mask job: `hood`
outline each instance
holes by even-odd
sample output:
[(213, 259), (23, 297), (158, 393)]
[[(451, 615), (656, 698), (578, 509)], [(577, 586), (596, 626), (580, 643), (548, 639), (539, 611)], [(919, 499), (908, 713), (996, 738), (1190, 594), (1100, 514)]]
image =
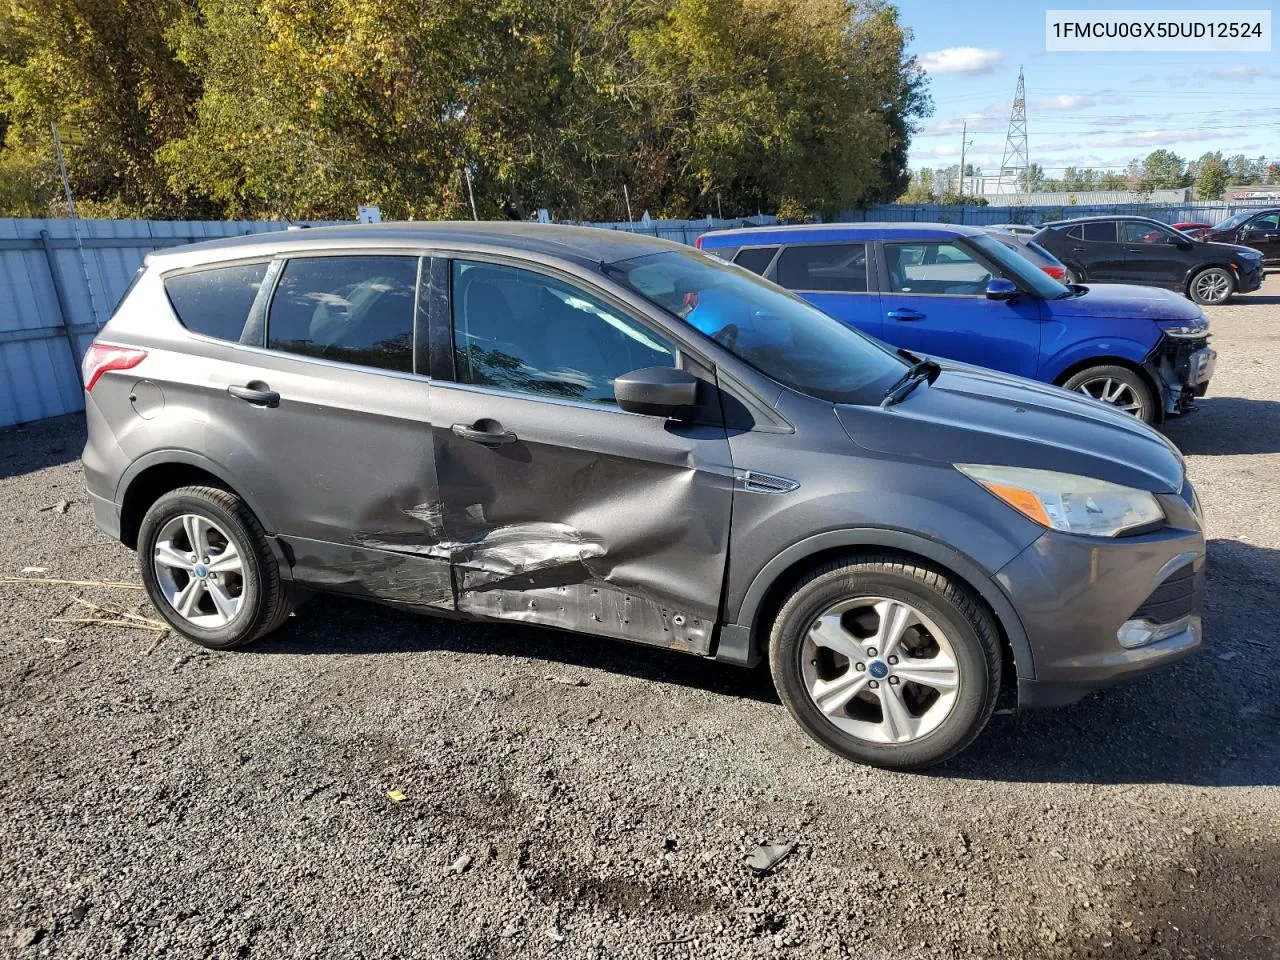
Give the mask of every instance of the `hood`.
[(1184, 297), (1171, 291), (1154, 287), (1119, 284), (1102, 283), (1086, 285), (1087, 292), (1080, 296), (1059, 300), (1047, 300), (1043, 302), (1049, 315), (1056, 318), (1069, 317), (1081, 317), (1193, 322), (1203, 320), (1203, 313), (1200, 307)]
[(1135, 418), (1084, 396), (1036, 382), (975, 367), (946, 364), (932, 384), (918, 386), (904, 401), (886, 408), (837, 404), (836, 415), (852, 441), (859, 446), (889, 456), (942, 463), (970, 462), (1037, 468), (1092, 477), (1152, 492), (1177, 493), (1185, 480), (1182, 455), (1164, 437)]

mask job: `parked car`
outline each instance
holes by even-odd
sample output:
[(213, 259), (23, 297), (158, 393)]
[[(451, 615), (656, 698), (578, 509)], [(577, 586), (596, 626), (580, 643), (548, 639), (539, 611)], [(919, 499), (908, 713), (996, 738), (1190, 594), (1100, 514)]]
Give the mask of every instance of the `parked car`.
[(1172, 224), (1173, 229), (1183, 232), (1189, 232), (1209, 228), (1213, 225), (1199, 221), (1188, 221), (1186, 222), (1180, 222)]
[(1040, 226), (1021, 224), (999, 224), (986, 228), (989, 230), (999, 231), (1017, 236), (1029, 238), (1034, 236), (1040, 230)]
[(344, 227), (253, 235), (156, 251), (83, 361), (88, 439), (82, 460), (98, 524), (137, 552), (146, 595), (176, 632), (212, 650), (235, 648), (279, 627), (306, 591), (333, 591), (457, 617), (540, 625), (663, 647), (741, 665), (767, 657), (783, 703), (809, 734), (839, 755), (887, 767), (914, 768), (952, 756), (980, 733), (1006, 680), (1025, 706), (1055, 704), (1180, 658), (1200, 645), (1205, 553), (1200, 507), (1176, 449), (1144, 424), (1090, 399), (977, 368), (934, 363), (869, 339), (761, 278), (687, 246), (618, 232), (550, 225), (470, 223)]
[(1194, 234), (1195, 239), (1203, 241), (1238, 244), (1257, 250), (1262, 254), (1265, 263), (1280, 264), (1280, 207), (1242, 212), (1233, 216), (1217, 226), (1203, 228)]
[(1190, 411), (1206, 390), (1217, 356), (1208, 345), (1208, 321), (1200, 308), (1168, 292), (1135, 286), (1107, 285), (1069, 287), (1055, 281), (981, 229), (943, 224), (897, 223), (748, 228), (703, 234), (702, 248), (745, 267), (793, 291), (848, 325), (913, 352), (975, 364), (1065, 387), (1116, 405), (1148, 422)]
[(1264, 275), (1262, 254), (1248, 247), (1222, 243), (1209, 243), (1175, 231), (1161, 222), (1146, 218), (1122, 216), (1081, 218), (1048, 224), (1034, 239), (1067, 265), (1070, 281), (1083, 283), (1116, 282), (1156, 286), (1182, 293), (1200, 305), (1224, 304), (1235, 293), (1248, 293), (1261, 287)]
[(1022, 256), (1049, 276), (1058, 281), (1064, 281), (1066, 273), (1065, 265), (1045, 249), (1027, 236), (1005, 232), (995, 228), (986, 228), (986, 232), (1005, 246)]

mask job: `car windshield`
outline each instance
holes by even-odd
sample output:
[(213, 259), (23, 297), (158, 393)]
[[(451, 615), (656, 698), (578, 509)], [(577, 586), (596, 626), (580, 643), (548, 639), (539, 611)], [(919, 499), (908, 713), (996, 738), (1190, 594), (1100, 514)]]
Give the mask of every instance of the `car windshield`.
[(1019, 285), (1044, 299), (1055, 299), (1073, 295), (1071, 290), (1048, 275), (1017, 253), (1009, 249), (1000, 242), (985, 234), (969, 238), (971, 242), (990, 260), (995, 261), (1006, 278), (1015, 280)]
[(735, 356), (771, 378), (798, 391), (835, 402), (866, 403), (881, 401), (885, 390), (904, 374), (910, 365), (889, 348), (857, 332), (781, 288), (744, 269), (692, 249), (687, 252), (666, 251), (619, 262), (607, 268), (609, 274), (655, 304), (712, 339)]
[(1223, 230), (1236, 228), (1248, 219), (1251, 213), (1247, 211), (1245, 212), (1236, 214), (1214, 227), (1215, 230)]

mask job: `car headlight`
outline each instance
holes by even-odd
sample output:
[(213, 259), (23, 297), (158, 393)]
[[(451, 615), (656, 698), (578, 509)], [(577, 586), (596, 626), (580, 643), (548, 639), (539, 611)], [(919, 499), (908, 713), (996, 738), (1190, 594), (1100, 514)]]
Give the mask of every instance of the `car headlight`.
[(1164, 520), (1164, 512), (1152, 493), (1087, 477), (1037, 469), (973, 464), (956, 464), (957, 468), (995, 496), (1027, 517), (1048, 528), (1074, 534), (1113, 538), (1127, 530), (1149, 525)]
[(1183, 323), (1159, 324), (1160, 328), (1165, 335), (1175, 338), (1196, 338), (1206, 336), (1209, 331), (1209, 325), (1207, 319)]

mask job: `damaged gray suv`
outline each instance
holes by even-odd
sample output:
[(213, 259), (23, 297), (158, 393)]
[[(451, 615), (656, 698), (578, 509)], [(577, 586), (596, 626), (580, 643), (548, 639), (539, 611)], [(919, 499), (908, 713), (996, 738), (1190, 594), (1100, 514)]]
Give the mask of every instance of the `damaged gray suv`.
[(280, 626), (294, 605), (319, 590), (456, 616), (527, 623), (648, 644), (746, 666), (767, 657), (781, 700), (806, 732), (843, 757), (891, 768), (916, 768), (951, 757), (981, 732), (1004, 685), (1026, 706), (1068, 703), (1108, 683), (1172, 661), (1200, 645), (1205, 551), (1199, 507), (1177, 450), (1134, 418), (1078, 394), (973, 367), (938, 364), (867, 338), (748, 271), (678, 244), (589, 228), (480, 223), (343, 227), (270, 233), (154, 252), (83, 362), (89, 439), (82, 459), (99, 526), (135, 550), (152, 603), (183, 636), (212, 649), (236, 648)]

